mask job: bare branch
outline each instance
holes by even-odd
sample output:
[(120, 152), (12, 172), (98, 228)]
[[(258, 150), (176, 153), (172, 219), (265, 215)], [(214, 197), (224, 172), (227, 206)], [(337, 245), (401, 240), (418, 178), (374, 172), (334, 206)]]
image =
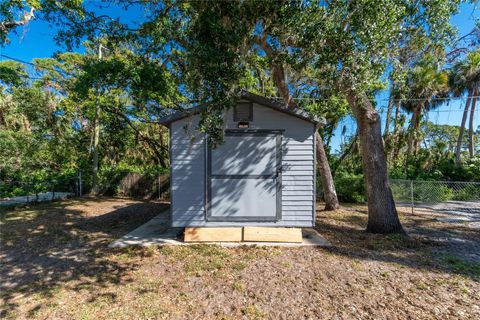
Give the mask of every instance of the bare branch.
[(21, 26), (25, 25), (36, 16), (34, 14), (35, 10), (32, 6), (29, 12), (24, 12), (24, 14), (20, 20), (2, 21), (0, 24), (0, 29), (2, 33), (6, 34), (12, 29)]

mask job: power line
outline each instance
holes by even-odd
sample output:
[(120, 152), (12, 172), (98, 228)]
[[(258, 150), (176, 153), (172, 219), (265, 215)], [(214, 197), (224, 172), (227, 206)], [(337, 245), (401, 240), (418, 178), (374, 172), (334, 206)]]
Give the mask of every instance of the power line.
[(18, 62), (32, 66), (43, 69), (49, 70), (54, 72), (58, 72), (58, 70), (56, 70), (53, 68), (48, 67), (39, 65), (31, 62), (26, 61), (16, 58), (7, 55), (1, 54), (0, 55), (2, 57), (4, 57)]
[(34, 77), (27, 75), (20, 75), (21, 79), (22, 78), (33, 80), (43, 80), (43, 78), (39, 77)]

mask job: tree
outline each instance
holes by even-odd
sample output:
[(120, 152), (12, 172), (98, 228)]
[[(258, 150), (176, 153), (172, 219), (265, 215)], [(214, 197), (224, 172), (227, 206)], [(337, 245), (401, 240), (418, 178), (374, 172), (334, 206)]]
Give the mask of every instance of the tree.
[(474, 92), (474, 98), (472, 98), (472, 102), (470, 115), (469, 122), (469, 132), (468, 137), (469, 143), (468, 145), (470, 159), (475, 157), (475, 147), (474, 126), (474, 117), (476, 106), (477, 98), (480, 93), (479, 90), (479, 86), (477, 83), (477, 86)]
[(439, 69), (438, 58), (431, 55), (427, 55), (413, 67), (407, 76), (407, 84), (409, 96), (414, 98), (408, 100), (403, 103), (403, 108), (412, 113), (412, 117), (410, 123), (410, 133), (408, 141), (407, 155), (417, 154), (419, 147), (421, 133), (419, 129), (423, 113), (427, 112), (436, 108), (445, 100), (441, 99), (448, 97), (449, 90), (448, 81), (448, 73)]
[[(35, 1), (16, 1), (10, 0), (3, 2), (0, 6), (0, 41), (3, 43), (7, 42), (7, 36), (10, 31), (20, 26), (26, 25), (28, 22), (34, 18), (34, 14), (36, 9), (41, 5)], [(24, 9), (28, 9), (28, 11), (23, 11)]]
[[(262, 22), (262, 34), (254, 36), (254, 43), (260, 47), (268, 58), (272, 77), (279, 94), (283, 99), (285, 105), (289, 108), (295, 109), (299, 108), (298, 104), (295, 102), (288, 83), (286, 76), (285, 68), (280, 58), (279, 60), (280, 51), (269, 44), (267, 40), (268, 32), (268, 25), (272, 22), (266, 22), (267, 18), (265, 17)], [(324, 197), (325, 205), (325, 210), (335, 210), (339, 208), (339, 204), (331, 171), (322, 137), (317, 130), (315, 135), (317, 163), (319, 170)]]
[[(456, 142), (458, 135), (460, 127), (451, 125), (444, 124), (442, 125), (433, 123), (429, 121), (427, 121), (422, 125), (422, 129), (425, 133), (425, 148), (436, 149), (443, 153), (445, 157), (447, 157), (454, 154)], [(464, 136), (463, 145), (467, 145), (468, 142)]]
[[(100, 130), (103, 138), (98, 145), (99, 176), (101, 183), (110, 170), (139, 170), (143, 172), (168, 166), (167, 130), (153, 121), (163, 110), (150, 105), (142, 105), (142, 101), (147, 101), (150, 97), (158, 94), (161, 81), (153, 82), (157, 69), (146, 63), (138, 64), (138, 58), (119, 48), (118, 52), (112, 51), (115, 58), (109, 57), (101, 61), (89, 54), (61, 53), (52, 58), (34, 59), (31, 63), (35, 68), (29, 72), (20, 62), (2, 61), (0, 67), (4, 72), (0, 72), (0, 136), (0, 176), (2, 181), (29, 181), (50, 188), (50, 182), (58, 177), (69, 179), (80, 170), (92, 172), (92, 155), (91, 150), (95, 119), (99, 118), (102, 125)], [(107, 90), (97, 99), (96, 84), (101, 82)], [(149, 82), (150, 91), (140, 83), (138, 73), (144, 74), (144, 80)], [(84, 185), (87, 190), (92, 186), (92, 179), (85, 177)], [(96, 101), (103, 110), (99, 117), (95, 117)], [(141, 106), (137, 108), (132, 107), (132, 101)], [(140, 91), (134, 86), (142, 86), (144, 90)]]
[[(245, 63), (246, 45), (262, 33), (261, 26), (268, 22), (266, 41), (281, 53), (271, 62), (302, 74), (305, 69), (315, 70), (315, 82), (331, 83), (348, 103), (357, 121), (369, 210), (367, 231), (384, 233), (403, 232), (389, 186), (386, 161), (380, 127), (380, 118), (373, 100), (376, 91), (381, 85), (386, 71), (392, 62), (392, 54), (405, 38), (420, 33), (442, 47), (451, 39), (454, 33), (449, 23), (450, 16), (457, 10), (459, 1), (394, 1), (366, 0), (354, 1), (334, 0), (329, 2), (271, 1), (251, 1), (214, 3), (210, 2), (191, 2), (139, 3), (149, 6), (151, 14), (133, 30), (131, 26), (109, 17), (96, 17), (84, 10), (81, 15), (64, 15), (61, 19), (69, 19), (68, 27), (56, 38), (68, 44), (78, 42), (84, 35), (93, 40), (101, 29), (115, 43), (127, 43), (139, 54), (148, 57), (147, 62), (174, 61), (175, 65), (167, 62), (166, 69), (174, 72), (158, 73), (161, 80), (167, 74), (179, 75), (182, 92), (189, 97), (189, 102), (209, 104), (207, 110), (202, 116), (199, 128), (209, 133), (209, 139), (216, 141), (221, 140), (221, 128), (223, 110), (233, 105), (249, 66)], [(280, 74), (278, 84), (292, 90)], [(139, 1), (123, 1), (127, 4), (138, 5)]]
[(469, 149), (470, 157), (474, 156), (473, 116), (474, 116), (477, 92), (480, 85), (480, 50), (469, 53), (464, 61), (457, 62), (452, 68), (450, 74), (450, 83), (453, 95), (457, 97), (461, 96), (466, 93), (467, 97), (461, 122), (455, 153), (455, 159), (457, 166), (461, 166), (461, 154), (463, 137), (470, 107), (471, 106), (469, 128)]
[(312, 5), (300, 15), (297, 32), (303, 33), (301, 48), (309, 49), (303, 51), (306, 59), (315, 59), (318, 68), (325, 68), (325, 64), (330, 64), (333, 71), (328, 78), (336, 84), (346, 97), (355, 116), (358, 126), (364, 176), (368, 199), (369, 215), (367, 231), (384, 233), (403, 232), (396, 211), (388, 181), (386, 162), (380, 127), (380, 118), (368, 94), (383, 74), (389, 61), (390, 48), (397, 46), (403, 32), (408, 32), (410, 26), (414, 26), (440, 41), (448, 36), (448, 17), (457, 8), (454, 2), (431, 5), (425, 2), (384, 2), (358, 1), (354, 2), (332, 1), (325, 5)]
[[(245, 37), (255, 36), (257, 23), (264, 17), (274, 17), (269, 41), (289, 48), (283, 54), (284, 60), (294, 67), (309, 65), (318, 70), (323, 71), (324, 78), (334, 83), (346, 98), (357, 120), (369, 207), (368, 231), (386, 233), (403, 231), (398, 218), (388, 182), (387, 169), (380, 128), (380, 119), (372, 100), (371, 94), (377, 86), (389, 62), (390, 49), (397, 45), (404, 32), (408, 32), (411, 26), (415, 26), (414, 30), (420, 30), (435, 42), (443, 43), (450, 39), (453, 33), (449, 23), (449, 17), (457, 8), (458, 3), (454, 1), (437, 3), (423, 2), (384, 2), (358, 1), (354, 2), (334, 1), (319, 4), (308, 2), (264, 2), (260, 4), (247, 1), (238, 5), (232, 4), (220, 8), (200, 3), (193, 4), (194, 9), (191, 38), (194, 42), (194, 52), (209, 53), (197, 61), (207, 61), (213, 56), (225, 58), (218, 61), (224, 71), (230, 65), (240, 66), (239, 54)], [(220, 83), (212, 61), (210, 59), (207, 70), (203, 65), (197, 70), (209, 80), (207, 90), (211, 92), (224, 91), (235, 82), (235, 72), (230, 72)]]
[[(401, 129), (404, 119), (400, 116), (400, 112), (407, 99), (413, 97), (410, 92), (407, 81), (407, 78), (413, 66), (424, 59), (434, 51), (438, 50), (438, 44), (432, 44), (429, 38), (422, 31), (422, 29), (418, 29), (414, 26), (409, 26), (409, 32), (402, 33), (397, 45), (392, 49), (389, 58), (391, 71), (389, 75), (390, 86), (386, 120), (385, 123), (384, 138), (390, 161), (397, 159), (401, 146), (401, 135), (405, 134)], [(393, 134), (390, 134), (391, 114), (395, 107), (395, 114), (393, 120)]]
[(56, 20), (61, 15), (77, 15), (82, 16), (83, 7), (82, 9), (83, 0), (65, 0), (60, 3), (55, 0), (4, 0), (0, 5), (0, 43), (5, 45), (9, 40), (7, 35), (11, 32), (15, 32), (17, 28), (27, 25), (31, 21), (39, 16), (45, 18)]
[[(178, 27), (173, 27), (169, 24), (178, 26), (178, 19), (184, 23), (188, 20), (188, 16), (191, 12), (191, 5), (172, 2), (168, 2), (152, 6), (154, 13), (150, 20), (142, 22), (137, 30), (132, 30), (126, 25), (120, 23), (118, 19), (104, 16), (95, 17), (93, 13), (80, 8), (86, 22), (81, 20), (79, 15), (73, 14), (69, 16), (70, 22), (69, 27), (61, 31), (58, 38), (64, 40), (67, 45), (75, 43), (76, 39), (85, 36), (92, 39), (98, 34), (97, 30), (103, 30), (118, 42), (126, 39), (130, 44), (135, 43), (138, 51), (147, 53), (151, 55), (161, 51), (165, 55), (163, 47), (168, 46), (175, 48), (177, 43), (181, 44), (183, 52), (191, 46), (188, 40), (183, 37)], [(318, 134), (317, 139), (319, 144), (318, 153), (319, 166), (325, 191), (326, 209), (334, 209), (339, 207), (328, 163), (324, 162), (327, 158), (321, 138)], [(290, 94), (288, 90), (282, 63), (272, 63), (276, 58), (276, 52), (268, 46), (263, 48), (267, 54), (272, 78), (280, 94), (289, 99)], [(196, 82), (190, 74), (185, 75), (191, 79), (186, 81), (195, 84), (188, 88), (199, 94), (205, 89), (194, 88)], [(175, 51), (171, 49), (164, 61), (175, 61)], [(150, 39), (152, 35), (155, 43), (159, 43), (157, 47), (144, 39)], [(167, 11), (169, 20), (160, 19)], [(243, 61), (249, 63), (248, 56), (245, 53)], [(44, 16), (49, 20), (55, 19), (49, 14)], [(130, 1), (124, 1), (126, 8), (131, 5)], [(60, 21), (65, 18), (59, 15), (56, 20)], [(253, 1), (250, 5), (250, 9), (255, 9)], [(163, 28), (162, 33), (157, 32), (158, 28)], [(83, 28), (86, 23), (90, 28)], [(216, 136), (210, 133), (211, 138)], [(53, 6), (49, 11), (54, 11)], [(170, 38), (174, 40), (169, 42)], [(181, 16), (186, 13), (185, 17)]]

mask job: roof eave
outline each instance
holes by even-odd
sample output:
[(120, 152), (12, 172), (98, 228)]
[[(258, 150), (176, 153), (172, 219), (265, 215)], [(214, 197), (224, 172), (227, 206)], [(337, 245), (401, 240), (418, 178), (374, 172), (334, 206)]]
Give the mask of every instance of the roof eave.
[[(240, 99), (244, 99), (273, 109), (301, 119), (312, 123), (318, 126), (324, 125), (326, 122), (324, 118), (313, 117), (304, 111), (296, 109), (290, 109), (271, 99), (255, 94), (251, 93), (247, 91), (242, 91), (239, 97)], [(158, 123), (163, 125), (168, 126), (173, 122), (177, 121), (190, 116), (198, 114), (207, 106), (204, 105), (200, 105), (184, 111), (180, 111), (159, 120)]]

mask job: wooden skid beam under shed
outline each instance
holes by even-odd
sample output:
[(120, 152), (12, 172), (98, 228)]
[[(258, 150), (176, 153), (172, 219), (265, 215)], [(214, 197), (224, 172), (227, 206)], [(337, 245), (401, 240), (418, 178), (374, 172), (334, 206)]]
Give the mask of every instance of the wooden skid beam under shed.
[(211, 228), (207, 227), (185, 227), (184, 240), (186, 242), (242, 242), (242, 227), (215, 227)]
[(184, 242), (189, 242), (270, 242), (301, 243), (302, 241), (302, 233), (300, 228), (268, 227), (213, 227), (187, 227), (185, 230)]
[(248, 242), (279, 242), (298, 243), (302, 243), (302, 233), (300, 228), (294, 228), (272, 227), (244, 227), (243, 234), (243, 241)]

